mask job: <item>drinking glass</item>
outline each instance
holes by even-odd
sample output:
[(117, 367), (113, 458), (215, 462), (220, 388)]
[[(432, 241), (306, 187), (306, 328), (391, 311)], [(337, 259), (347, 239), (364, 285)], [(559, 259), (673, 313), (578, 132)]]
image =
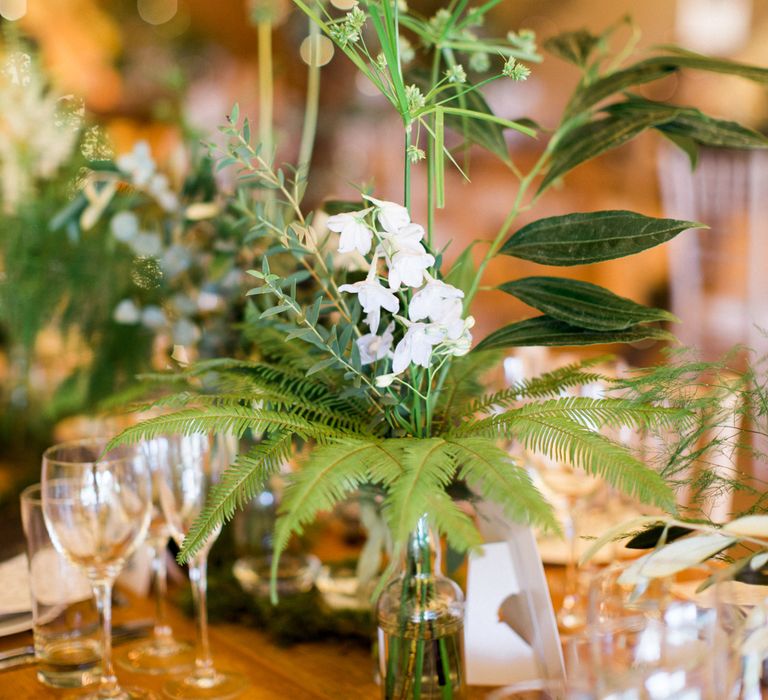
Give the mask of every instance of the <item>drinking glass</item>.
[(90, 439), (52, 446), (43, 455), (41, 491), (45, 523), (56, 549), (85, 573), (92, 586), (99, 614), (102, 637), (102, 671), (98, 691), (86, 696), (88, 700), (146, 698), (154, 697), (150, 692), (136, 688), (121, 688), (114, 673), (111, 649), (111, 595), (113, 582), (129, 556), (142, 541), (147, 533), (151, 512), (151, 480), (148, 466), (141, 449), (134, 447), (122, 447), (106, 452), (107, 439)]
[(695, 567), (674, 576), (633, 584), (622, 581), (623, 567), (613, 567), (600, 574), (590, 586), (586, 635), (589, 663), (583, 665), (584, 672), (579, 684), (582, 689), (590, 688), (590, 692), (577, 696), (598, 700), (608, 699), (657, 700), (730, 700), (738, 695), (737, 665), (728, 624), (721, 614), (717, 586), (712, 586), (703, 594), (696, 593), (698, 587), (713, 571), (707, 567)]
[(129, 649), (118, 658), (118, 664), (130, 671), (155, 675), (166, 674), (176, 674), (191, 670), (194, 665), (195, 656), (193, 647), (189, 643), (176, 640), (167, 619), (166, 607), (167, 577), (166, 549), (170, 533), (160, 502), (160, 488), (163, 472), (169, 468), (165, 460), (167, 454), (151, 447), (151, 443), (141, 443), (152, 477), (152, 515), (147, 537), (147, 541), (152, 551), (152, 587), (155, 598), (155, 617), (152, 639), (138, 644)]
[(603, 482), (599, 479), (569, 465), (537, 454), (532, 460), (539, 476), (549, 490), (562, 499), (564, 506), (562, 510), (566, 543), (567, 549), (562, 603), (556, 614), (558, 626), (563, 633), (573, 632), (584, 626), (585, 618), (584, 605), (579, 585), (578, 558), (579, 530), (578, 523), (581, 507), (600, 487)]
[[(145, 450), (150, 460), (161, 466), (159, 484), (160, 502), (172, 537), (180, 546), (203, 507), (211, 486), (217, 481), (234, 456), (232, 441), (224, 437), (212, 438), (204, 434), (160, 436), (145, 443)], [(170, 698), (198, 698), (221, 700), (238, 696), (249, 684), (240, 674), (217, 671), (214, 667), (209, 645), (206, 602), (207, 584), (207, 558), (209, 550), (219, 533), (219, 527), (198, 553), (189, 560), (188, 564), (196, 615), (197, 631), (195, 669), (192, 674), (181, 679), (168, 681), (162, 690)]]
[(74, 566), (54, 548), (47, 530), (43, 515), (40, 483), (25, 488), (20, 497), (23, 529), (26, 538), (33, 620), (33, 637), (38, 681), (54, 687), (81, 687), (93, 683), (98, 677), (101, 655), (99, 637), (98, 614), (89, 582), (80, 569)]

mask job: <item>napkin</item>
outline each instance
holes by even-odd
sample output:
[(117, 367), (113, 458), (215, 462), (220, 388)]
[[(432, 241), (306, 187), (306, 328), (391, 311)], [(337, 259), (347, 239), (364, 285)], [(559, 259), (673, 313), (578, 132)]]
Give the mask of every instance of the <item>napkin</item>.
[(20, 554), (15, 557), (0, 563), (0, 616), (21, 613), (31, 610), (32, 604), (30, 593), (27, 559), (26, 554)]

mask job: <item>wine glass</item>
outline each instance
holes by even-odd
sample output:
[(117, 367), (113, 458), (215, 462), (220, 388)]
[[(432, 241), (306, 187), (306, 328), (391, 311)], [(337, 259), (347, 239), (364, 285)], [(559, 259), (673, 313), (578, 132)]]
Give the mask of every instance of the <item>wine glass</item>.
[(700, 592), (701, 585), (717, 570), (705, 565), (697, 565), (671, 576), (635, 582), (623, 580), (627, 566), (614, 566), (600, 573), (590, 585), (585, 636), (589, 662), (580, 680), (582, 687), (590, 687), (594, 699), (631, 697), (639, 700), (730, 700), (738, 696), (738, 664), (733, 645), (731, 622), (724, 618), (718, 583)]
[(152, 514), (147, 537), (147, 541), (152, 551), (152, 586), (155, 598), (155, 617), (152, 639), (132, 646), (118, 660), (118, 664), (130, 671), (156, 675), (182, 673), (193, 669), (195, 658), (194, 650), (191, 644), (176, 640), (167, 619), (166, 605), (167, 579), (166, 547), (170, 536), (170, 531), (161, 507), (160, 499), (162, 474), (169, 468), (166, 462), (167, 453), (152, 448), (152, 443), (142, 443), (142, 448), (147, 459), (152, 477), (152, 491), (153, 495)]
[[(146, 442), (144, 447), (150, 461), (160, 465), (158, 482), (161, 506), (172, 537), (180, 546), (203, 507), (211, 486), (217, 481), (234, 456), (232, 441), (221, 435), (213, 439), (209, 435), (199, 434), (161, 436)], [(214, 667), (209, 645), (206, 602), (207, 580), (207, 558), (209, 550), (219, 533), (219, 526), (199, 552), (190, 559), (188, 563), (197, 623), (195, 670), (190, 676), (169, 681), (163, 688), (164, 693), (171, 698), (200, 698), (220, 700), (237, 696), (248, 686), (247, 680), (239, 674), (217, 671)]]
[(151, 478), (145, 457), (138, 447), (122, 447), (106, 452), (108, 440), (97, 438), (56, 445), (48, 449), (43, 455), (41, 489), (44, 519), (55, 548), (76, 566), (82, 569), (91, 583), (99, 612), (102, 635), (102, 670), (98, 691), (86, 696), (89, 700), (145, 698), (154, 698), (150, 692), (135, 688), (121, 688), (114, 673), (111, 649), (111, 593), (114, 580), (130, 555), (142, 541), (147, 533), (151, 512)]
[(562, 510), (564, 523), (564, 532), (567, 549), (562, 603), (556, 614), (559, 628), (564, 633), (572, 632), (582, 627), (585, 621), (584, 607), (580, 592), (577, 566), (579, 537), (578, 519), (580, 514), (580, 507), (599, 489), (603, 482), (598, 478), (590, 475), (565, 463), (537, 454), (531, 458), (538, 475), (549, 490), (562, 499), (564, 506)]

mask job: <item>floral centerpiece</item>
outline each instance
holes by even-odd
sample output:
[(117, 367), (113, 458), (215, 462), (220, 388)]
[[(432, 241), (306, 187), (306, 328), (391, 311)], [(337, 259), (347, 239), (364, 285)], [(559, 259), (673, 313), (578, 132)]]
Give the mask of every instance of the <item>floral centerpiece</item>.
[[(237, 167), (245, 180), (262, 182), (273, 206), (261, 209), (256, 232), (271, 241), (254, 276), (248, 325), (261, 353), (252, 359), (203, 361), (181, 371), (189, 386), (161, 401), (181, 409), (126, 430), (116, 441), (133, 441), (165, 432), (225, 431), (259, 438), (225, 473), (183, 546), (181, 559), (189, 557), (298, 450), (302, 466), (291, 475), (279, 510), (273, 570), (291, 538), (322, 512), (362, 487), (378, 489), (395, 547), (383, 583), (402, 565), (379, 599), (383, 694), (385, 698), (464, 697), (460, 593), (433, 568), (431, 530), (441, 533), (455, 549), (468, 550), (482, 542), (472, 518), (451, 497), (457, 483), (501, 504), (508, 518), (557, 529), (551, 508), (524, 470), (498, 443), (504, 438), (598, 475), (632, 497), (672, 512), (674, 495), (662, 477), (600, 431), (603, 426), (634, 425), (653, 427), (686, 419), (684, 410), (618, 398), (562, 398), (562, 389), (592, 379), (588, 364), (573, 365), (489, 394), (482, 389), (482, 374), (499, 360), (498, 350), (521, 345), (582, 345), (669, 338), (656, 324), (671, 319), (666, 311), (648, 308), (593, 284), (537, 275), (500, 286), (542, 314), (508, 325), (475, 343), (471, 310), (490, 260), (501, 254), (549, 265), (564, 266), (599, 262), (637, 253), (702, 224), (651, 217), (627, 211), (588, 212), (540, 219), (511, 233), (517, 217), (572, 168), (653, 128), (694, 155), (699, 145), (762, 148), (767, 139), (743, 126), (706, 116), (694, 108), (653, 102), (625, 91), (689, 68), (736, 74), (768, 83), (767, 70), (670, 49), (627, 65), (634, 40), (614, 54), (609, 47), (618, 25), (599, 36), (578, 30), (546, 41), (548, 50), (582, 68), (582, 76), (559, 123), (550, 132), (529, 120), (512, 121), (492, 113), (480, 89), (491, 80), (506, 80), (510, 91), (540, 58), (532, 32), (511, 32), (502, 38), (486, 36), (481, 25), (498, 0), (475, 6), (456, 1), (427, 19), (389, 0), (367, 0), (345, 14), (331, 16), (323, 4), (294, 0), (391, 103), (403, 121), (404, 203), (384, 201), (365, 191), (358, 202), (329, 203), (326, 223), (301, 207), (302, 171), (275, 167), (269, 152), (251, 141), (251, 124), (234, 109), (222, 131), (230, 139), (220, 165)], [(509, 215), (476, 264), (471, 246), (449, 267), (437, 243), (437, 212), (446, 199), (444, 168), (458, 165), (446, 143), (446, 129), (497, 154), (517, 180)], [(508, 130), (548, 139), (537, 162), (524, 174), (509, 156), (503, 133)], [(412, 182), (417, 173), (427, 179), (427, 217), (422, 226), (411, 214)], [(355, 270), (338, 264), (338, 253), (356, 255)], [(286, 273), (285, 255), (295, 262)]]

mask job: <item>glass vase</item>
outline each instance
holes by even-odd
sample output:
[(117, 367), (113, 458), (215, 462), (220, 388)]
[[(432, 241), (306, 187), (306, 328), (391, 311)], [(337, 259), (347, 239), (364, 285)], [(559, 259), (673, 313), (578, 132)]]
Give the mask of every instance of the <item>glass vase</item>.
[(409, 537), (400, 574), (387, 584), (379, 598), (377, 605), (379, 645), (379, 660), (383, 700), (426, 700), (430, 699), (451, 700), (465, 700), (467, 693), (464, 668), (463, 641), (464, 598), (461, 589), (451, 580), (441, 574), (439, 552), (428, 526), (426, 517), (422, 517)]

